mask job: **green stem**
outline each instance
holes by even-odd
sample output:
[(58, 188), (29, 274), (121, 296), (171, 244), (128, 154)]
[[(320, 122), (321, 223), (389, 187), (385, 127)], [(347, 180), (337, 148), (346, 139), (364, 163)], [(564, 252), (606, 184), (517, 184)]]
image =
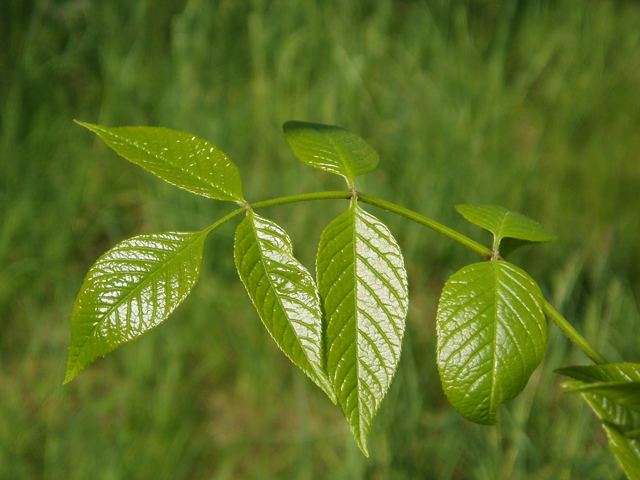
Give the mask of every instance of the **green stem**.
[[(452, 229), (413, 211), (378, 198), (357, 192), (345, 191), (330, 191), (296, 195), (278, 198), (260, 202), (246, 206), (252, 209), (257, 210), (279, 205), (315, 200), (336, 199), (351, 199), (355, 194), (361, 202), (382, 208), (414, 221), (446, 236), (454, 240), (487, 258), (491, 258), (493, 254), (492, 250)], [(544, 311), (565, 334), (572, 341), (588, 356), (597, 364), (607, 364), (607, 360), (574, 329), (565, 318), (552, 307), (549, 303), (545, 301)], [(206, 229), (207, 234), (244, 212), (247, 208), (240, 208), (227, 215)]]
[[(387, 210), (426, 226), (458, 242), (485, 257), (490, 259), (493, 254), (492, 250), (448, 227), (417, 213), (402, 207), (378, 198), (363, 194), (358, 192), (356, 195), (361, 201)], [(349, 191), (334, 191), (330, 192), (321, 192), (283, 197), (256, 203), (249, 206), (253, 209), (256, 210), (278, 205), (314, 200), (335, 199), (349, 199), (353, 197), (353, 192)]]
[(331, 191), (329, 192), (320, 192), (283, 197), (270, 200), (264, 201), (249, 205), (253, 210), (257, 210), (279, 205), (314, 200), (337, 199), (348, 199), (352, 198), (353, 194), (351, 191)]
[(203, 233), (207, 235), (224, 224), (246, 211), (246, 208), (241, 208), (232, 212), (219, 220), (204, 230)]
[(454, 230), (424, 216), (400, 206), (394, 204), (365, 194), (358, 193), (358, 199), (364, 202), (387, 210), (412, 220), (418, 223), (428, 227), (458, 242), (476, 252), (486, 258), (491, 258), (493, 254), (492, 250), (485, 246), (465, 236)]
[(600, 365), (609, 363), (589, 342), (576, 331), (573, 327), (549, 302), (545, 301), (544, 311), (563, 332), (568, 338), (572, 341), (596, 364)]

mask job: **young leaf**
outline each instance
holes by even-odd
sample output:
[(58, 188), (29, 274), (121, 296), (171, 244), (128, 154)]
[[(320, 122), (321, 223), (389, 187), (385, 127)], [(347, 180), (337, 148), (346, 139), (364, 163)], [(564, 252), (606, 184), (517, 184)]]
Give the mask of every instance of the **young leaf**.
[(199, 232), (171, 232), (137, 236), (120, 243), (100, 257), (88, 272), (75, 303), (71, 319), (71, 339), (65, 383), (71, 381), (84, 367), (122, 344), (132, 341), (163, 322), (190, 292), (198, 279), (203, 247), (207, 231)]
[(498, 406), (516, 397), (523, 389), (544, 355), (547, 337), (547, 327), (542, 308), (544, 301), (543, 296), (538, 286), (528, 274), (512, 264), (498, 260), (470, 265), (455, 273), (445, 285), (439, 304), (437, 316), (437, 333), (438, 337), (437, 360), (444, 391), (452, 405), (466, 418), (480, 424), (495, 424)]
[(76, 122), (99, 135), (106, 144), (127, 160), (138, 165), (171, 184), (196, 194), (213, 199), (244, 203), (240, 176), (237, 168), (226, 155), (210, 143), (193, 135), (164, 128), (148, 127), (127, 127), (109, 128), (82, 122)]
[(580, 393), (598, 416), (603, 422), (603, 426), (609, 438), (609, 445), (628, 477), (633, 480), (640, 480), (640, 440), (637, 433), (640, 428), (640, 419), (638, 389), (640, 382), (640, 365), (629, 363), (569, 367), (556, 370), (557, 373), (578, 379), (564, 384), (567, 393)]
[[(455, 209), (469, 221), (489, 231), (494, 234), (494, 250), (500, 249), (501, 256), (505, 257), (515, 249), (532, 243), (549, 242), (559, 241), (557, 237), (552, 233), (533, 220), (519, 213), (510, 211), (503, 207), (488, 205), (457, 205)], [(505, 242), (500, 244), (504, 238)]]
[(401, 251), (388, 229), (376, 218), (359, 208), (353, 199), (350, 209), (330, 223), (322, 233), (317, 259), (318, 286), (323, 303), (326, 325), (327, 368), (339, 401), (356, 442), (364, 454), (368, 456), (367, 437), (374, 417), (390, 385), (400, 358), (408, 304), (407, 278)]
[(317, 289), (312, 277), (306, 269), (293, 257), (293, 247), (289, 237), (283, 229), (273, 222), (259, 216), (250, 210), (247, 217), (237, 226), (234, 249), (235, 261), (239, 275), (266, 328), (283, 352), (299, 367), (336, 403), (336, 396), (325, 372), (322, 348), (322, 316)]
[(370, 172), (377, 167), (379, 160), (379, 155), (367, 142), (357, 135), (339, 127), (326, 125), (293, 121), (284, 124), (283, 129), (287, 140), (295, 154), (299, 159), (315, 168), (343, 176), (352, 189), (354, 177)]

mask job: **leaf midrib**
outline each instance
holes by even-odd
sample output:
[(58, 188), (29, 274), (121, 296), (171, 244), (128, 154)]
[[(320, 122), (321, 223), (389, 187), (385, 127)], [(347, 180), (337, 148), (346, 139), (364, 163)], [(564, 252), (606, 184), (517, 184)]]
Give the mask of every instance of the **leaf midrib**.
[[(207, 182), (195, 173), (185, 169), (176, 166), (172, 164), (166, 164), (169, 166), (180, 172), (188, 175), (193, 180), (200, 183), (208, 189), (210, 188), (222, 195), (233, 201), (238, 200), (228, 192)], [(121, 137), (105, 129), (101, 129), (102, 132), (108, 134), (117, 139), (123, 141), (130, 146), (132, 146), (157, 160), (163, 160), (159, 155), (155, 154), (141, 146), (138, 143), (131, 141), (125, 137)]]
[(353, 289), (355, 331), (356, 369), (356, 383), (357, 393), (356, 393), (358, 412), (358, 430), (359, 438), (364, 447), (367, 443), (362, 440), (362, 414), (360, 390), (360, 362), (357, 360), (360, 359), (360, 335), (358, 311), (358, 293), (357, 284), (358, 280), (357, 269), (357, 231), (356, 227), (357, 213), (357, 200), (354, 198), (351, 206), (352, 214), (352, 247), (354, 290)]
[(203, 236), (208, 233), (204, 231), (195, 237), (193, 241), (187, 243), (184, 247), (177, 251), (175, 251), (175, 255), (165, 263), (161, 263), (147, 278), (143, 280), (118, 302), (112, 305), (107, 312), (103, 315), (102, 319), (97, 322), (91, 331), (87, 336), (85, 341), (73, 365), (73, 370), (75, 370), (86, 347), (89, 342), (89, 340), (94, 334), (99, 325), (103, 323), (111, 314), (115, 309), (121, 305), (135, 293), (139, 289), (144, 285), (162, 268), (168, 265)]
[(331, 146), (335, 152), (339, 160), (339, 165), (341, 166), (344, 173), (342, 174), (346, 179), (349, 187), (352, 188), (353, 186), (353, 179), (351, 173), (348, 168), (347, 164), (344, 160), (337, 145), (332, 141), (330, 137), (324, 134), (323, 132), (316, 128), (316, 130)]
[[(291, 324), (287, 311), (282, 304), (280, 297), (277, 293), (278, 292), (274, 285), (264, 260), (265, 258), (264, 252), (262, 248), (261, 240), (256, 231), (257, 229), (255, 222), (256, 214), (251, 210), (251, 218), (252, 232), (256, 240), (256, 242), (260, 251), (260, 262), (264, 270), (271, 289), (276, 293), (276, 297), (278, 304), (286, 319), (289, 327), (294, 333), (293, 336), (301, 351), (304, 356), (305, 360), (318, 379), (322, 378), (318, 373), (312, 362), (310, 360), (304, 347), (301, 343), (296, 331)], [(287, 257), (292, 255), (288, 252), (286, 252)], [(282, 253), (283, 250), (277, 249)]]
[(495, 392), (497, 381), (496, 382), (497, 372), (497, 335), (498, 313), (498, 295), (497, 288), (498, 284), (497, 279), (498, 274), (497, 270), (498, 260), (492, 260), (494, 273), (494, 321), (493, 344), (493, 357), (492, 380), (490, 395), (489, 416), (489, 420), (493, 422), (494, 412)]

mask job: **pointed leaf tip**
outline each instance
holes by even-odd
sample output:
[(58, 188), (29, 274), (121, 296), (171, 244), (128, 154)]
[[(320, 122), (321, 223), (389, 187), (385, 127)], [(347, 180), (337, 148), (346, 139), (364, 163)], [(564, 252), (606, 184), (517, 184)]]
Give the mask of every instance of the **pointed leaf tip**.
[(308, 271), (294, 258), (291, 240), (285, 231), (275, 223), (259, 216), (250, 210), (245, 219), (237, 226), (234, 248), (235, 263), (240, 277), (264, 325), (282, 351), (327, 394), (334, 404), (338, 401), (325, 372), (325, 365), (322, 347), (322, 314), (316, 285)]
[(170, 314), (188, 295), (198, 279), (206, 231), (200, 232), (170, 232), (137, 236), (120, 243), (100, 257), (88, 272), (75, 303), (71, 319), (71, 344), (69, 348), (68, 362), (64, 383), (70, 382), (83, 368), (120, 345), (136, 339), (165, 320)]
[(109, 128), (73, 120), (78, 124), (85, 127), (100, 136), (108, 146), (121, 156), (169, 183), (190, 192), (212, 199), (244, 203), (240, 176), (237, 168), (226, 155), (210, 143), (191, 134), (158, 127), (149, 127), (143, 126)]
[(348, 424), (359, 448), (368, 457), (367, 438), (374, 418), (390, 386), (400, 358), (408, 304), (407, 278), (401, 251), (391, 233), (381, 221), (358, 207), (353, 200), (351, 207), (327, 226), (322, 234), (317, 257), (318, 286), (325, 313), (326, 331), (327, 369)]
[(351, 189), (355, 177), (369, 172), (375, 169), (379, 162), (379, 155), (366, 141), (359, 136), (340, 127), (320, 124), (294, 121), (289, 121), (282, 126), (288, 142), (297, 157), (304, 162), (315, 168), (343, 176)]

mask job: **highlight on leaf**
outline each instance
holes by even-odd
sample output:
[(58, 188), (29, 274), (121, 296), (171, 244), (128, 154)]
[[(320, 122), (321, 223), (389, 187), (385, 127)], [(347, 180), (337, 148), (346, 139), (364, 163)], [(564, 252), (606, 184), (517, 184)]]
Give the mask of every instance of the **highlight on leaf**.
[(336, 396), (325, 372), (324, 357), (322, 349), (322, 315), (317, 288), (311, 274), (293, 257), (293, 248), (290, 238), (284, 230), (274, 222), (261, 217), (249, 210), (246, 217), (237, 227), (234, 248), (235, 263), (240, 277), (264, 325), (282, 351), (336, 403)]
[(98, 134), (117, 154), (138, 165), (171, 184), (188, 191), (208, 198), (245, 204), (240, 176), (237, 168), (226, 155), (210, 143), (191, 134), (163, 128), (142, 126), (109, 128), (82, 122), (75, 122)]
[(163, 322), (188, 295), (198, 279), (204, 242), (208, 231), (199, 232), (171, 232), (137, 236), (120, 243), (100, 257), (88, 272), (75, 303), (71, 319), (71, 339), (65, 383), (71, 381), (84, 367), (122, 344), (132, 341)]
[(389, 388), (398, 364), (402, 347), (408, 303), (407, 277), (400, 249), (387, 227), (375, 217), (362, 210), (353, 199), (351, 207), (328, 225), (322, 233), (317, 258), (318, 286), (325, 314), (326, 330), (327, 365), (329, 376), (352, 433), (360, 449), (368, 456), (367, 439), (373, 420)]
[[(178, 187), (209, 198), (235, 202), (242, 206), (201, 232), (171, 232), (136, 236), (113, 247), (90, 268), (76, 300), (71, 319), (71, 342), (64, 384), (70, 382), (86, 365), (120, 345), (137, 338), (164, 321), (191, 291), (199, 276), (204, 242), (207, 234), (237, 216), (247, 213), (236, 229), (233, 257), (240, 277), (265, 327), (282, 351), (336, 403), (340, 405), (358, 447), (368, 457), (367, 439), (374, 419), (395, 375), (402, 349), (408, 305), (407, 275), (401, 250), (385, 224), (358, 206), (358, 200), (392, 211), (443, 234), (491, 260), (461, 268), (444, 285), (437, 312), (437, 365), (445, 394), (456, 410), (471, 421), (490, 425), (498, 422), (498, 408), (520, 394), (544, 355), (548, 336), (544, 311), (577, 346), (599, 365), (558, 370), (576, 380), (564, 384), (565, 392), (582, 395), (602, 421), (611, 448), (631, 480), (640, 480), (640, 364), (606, 364), (606, 360), (544, 299), (539, 287), (527, 273), (502, 259), (517, 247), (531, 243), (557, 241), (556, 236), (533, 220), (499, 206), (484, 205), (459, 205), (455, 208), (471, 222), (494, 233), (493, 250), (415, 212), (354, 190), (354, 178), (376, 168), (380, 156), (360, 137), (339, 127), (303, 122), (287, 122), (282, 129), (297, 158), (316, 168), (345, 177), (349, 192), (319, 192), (272, 199), (252, 205), (245, 203), (238, 169), (217, 147), (191, 134), (156, 127), (107, 127), (77, 122), (100, 136), (118, 154)], [(254, 210), (298, 201), (351, 198), (350, 208), (330, 223), (322, 233), (316, 259), (317, 285), (308, 271), (294, 258), (291, 239), (279, 225), (256, 214)]]
[(369, 172), (375, 169), (379, 162), (379, 155), (366, 141), (359, 136), (340, 127), (306, 122), (288, 121), (283, 127), (286, 138), (294, 153), (299, 159), (315, 168), (343, 176), (347, 181), (349, 188), (353, 188), (353, 182), (355, 177)]
[(457, 411), (473, 422), (489, 425), (497, 423), (496, 415), (499, 405), (516, 397), (526, 385), (531, 375), (543, 358), (547, 339), (547, 327), (542, 307), (544, 300), (541, 291), (533, 279), (524, 271), (506, 261), (494, 260), (470, 265), (458, 271), (446, 283), (440, 299), (437, 315), (437, 361), (444, 392)]

